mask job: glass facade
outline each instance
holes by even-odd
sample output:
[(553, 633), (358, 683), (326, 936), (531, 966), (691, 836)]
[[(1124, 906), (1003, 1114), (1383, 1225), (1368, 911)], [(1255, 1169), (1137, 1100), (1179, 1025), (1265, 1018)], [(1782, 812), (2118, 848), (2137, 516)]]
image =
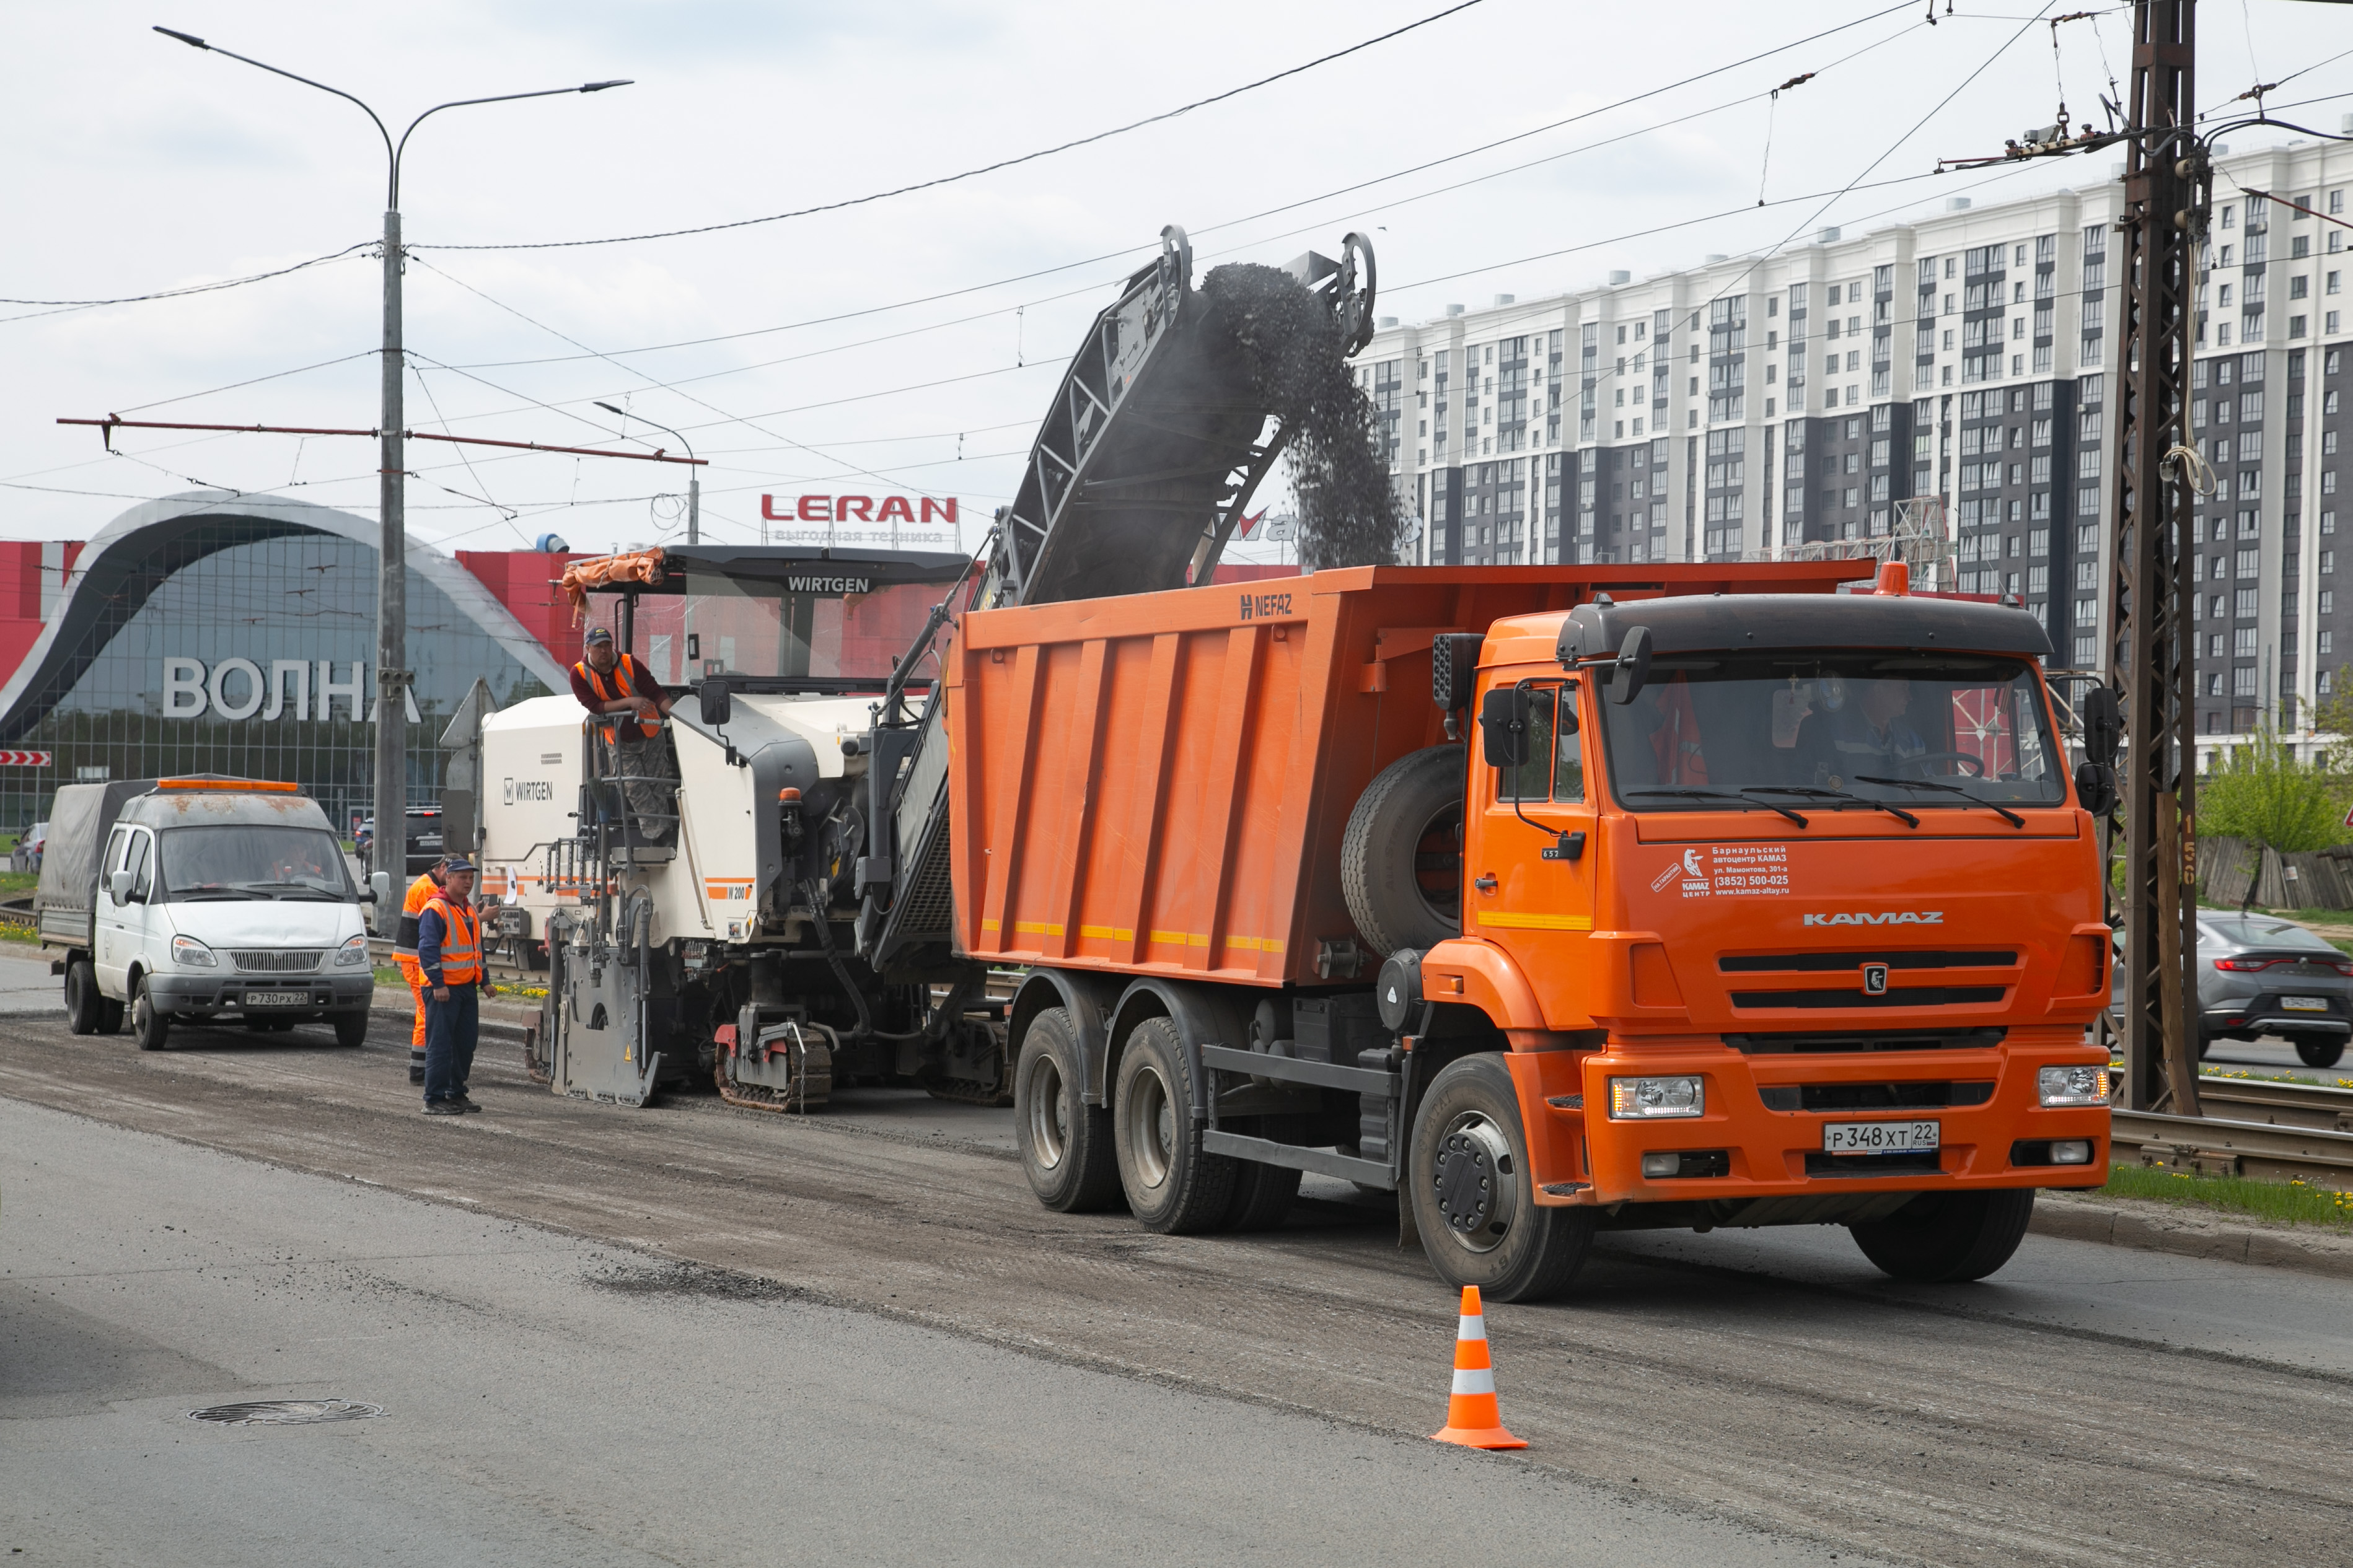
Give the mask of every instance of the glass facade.
[[(100, 568), (77, 587), (40, 678), (22, 693), (0, 729), (0, 746), (53, 752), (49, 767), (0, 769), (0, 825), (22, 826), (44, 816), (59, 783), (210, 773), (293, 781), (315, 797), (342, 831), (371, 810), (374, 731), (376, 551), (363, 543), (282, 521), (248, 517), (195, 521), (141, 560)], [(498, 707), (548, 692), (545, 685), (413, 566), (407, 574), (407, 660), (415, 675), (409, 731), (409, 804), (437, 804), (442, 775), (438, 737), (477, 676), (486, 679)]]

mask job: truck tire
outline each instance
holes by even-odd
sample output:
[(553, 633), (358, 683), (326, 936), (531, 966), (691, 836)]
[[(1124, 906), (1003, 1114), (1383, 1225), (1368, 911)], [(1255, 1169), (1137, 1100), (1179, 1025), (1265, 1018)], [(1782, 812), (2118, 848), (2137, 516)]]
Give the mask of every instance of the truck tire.
[(2345, 1050), (2345, 1043), (2342, 1039), (2322, 1037), (2318, 1037), (2306, 1036), (2295, 1038), (2293, 1042), (2299, 1059), (2309, 1068), (2323, 1068), (2336, 1066), (2342, 1058)]
[(1168, 1018), (1146, 1018), (1132, 1032), (1122, 1055), (1113, 1090), (1113, 1129), (1119, 1174), (1132, 1213), (1146, 1227), (1164, 1234), (1191, 1234), (1212, 1228), (1225, 1218), (1237, 1173), (1237, 1161), (1205, 1152), (1201, 1146), (1202, 1124), (1194, 1120), (1190, 1079), (1177, 1030)]
[(1413, 752), (1383, 769), (1357, 800), (1345, 830), (1340, 866), (1343, 894), (1350, 914), (1378, 960), (1404, 948), (1425, 949), (1461, 932), (1461, 835), (1466, 752), (1462, 746), (1450, 743)]
[(1499, 1053), (1486, 1052), (1462, 1057), (1438, 1072), (1415, 1115), (1404, 1201), (1410, 1202), (1426, 1253), (1439, 1275), (1451, 1287), (1479, 1286), (1483, 1295), (1506, 1302), (1543, 1301), (1566, 1292), (1585, 1262), (1599, 1215), (1592, 1207), (1539, 1206), (1534, 1201), (1525, 1140), (1511, 1076)]
[[(1232, 1196), (1216, 1228), (1240, 1233), (1265, 1231), (1280, 1227), (1295, 1204), (1303, 1173), (1298, 1169), (1247, 1160), (1235, 1160), (1237, 1170)], [(1271, 1116), (1242, 1120), (1229, 1130), (1295, 1143), (1306, 1136), (1299, 1117), (1291, 1116)]]
[(1975, 1281), (1999, 1269), (2011, 1258), (2027, 1230), (2034, 1205), (2034, 1188), (1926, 1194), (1885, 1219), (1850, 1225), (1856, 1244), (1872, 1263), (1894, 1279), (1912, 1282), (1942, 1283)]
[(69, 962), (63, 983), (64, 998), (69, 1032), (79, 1037), (99, 1033), (99, 1003), (102, 1000), (96, 984), (93, 965), (86, 959), (75, 959)]
[(131, 1016), (135, 1038), (141, 1050), (153, 1051), (165, 1049), (168, 1043), (170, 1026), (168, 1016), (153, 1005), (148, 977), (142, 974), (135, 982), (131, 1005)]
[(1032, 1017), (1025, 1030), (1016, 1068), (1014, 1102), (1018, 1144), (1024, 1171), (1042, 1205), (1060, 1213), (1095, 1212), (1117, 1208), (1121, 1200), (1120, 1171), (1113, 1143), (1110, 1110), (1084, 1102), (1084, 1060), (1076, 1027), (1066, 1008), (1051, 1008)]
[(363, 1045), (367, 1037), (370, 1016), (366, 1010), (354, 1010), (332, 1015), (332, 1019), (338, 1046), (348, 1048), (354, 1048)]
[(96, 996), (96, 1033), (100, 1036), (116, 1036), (121, 1032), (125, 1019), (126, 1004), (105, 996), (97, 991), (93, 981), (92, 990)]

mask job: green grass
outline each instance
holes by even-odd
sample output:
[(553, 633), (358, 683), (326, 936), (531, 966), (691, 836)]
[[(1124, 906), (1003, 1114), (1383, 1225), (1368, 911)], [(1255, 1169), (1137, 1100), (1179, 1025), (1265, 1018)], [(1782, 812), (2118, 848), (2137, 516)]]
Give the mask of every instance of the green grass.
[(10, 924), (0, 924), (0, 941), (37, 947), (40, 942), (37, 932), (32, 927), (22, 927)]
[(36, 891), (39, 875), (34, 872), (17, 872), (0, 869), (0, 899), (28, 895)]
[(2301, 1182), (2279, 1183), (2178, 1173), (2137, 1165), (2112, 1165), (2108, 1183), (2099, 1195), (2158, 1201), (2187, 1208), (2200, 1208), (2284, 1223), (2318, 1225), (2342, 1230), (2353, 1230), (2353, 1194), (2309, 1185)]
[(406, 989), (406, 982), (403, 973), (395, 965), (378, 965), (374, 968), (374, 977), (377, 984), (393, 986)]

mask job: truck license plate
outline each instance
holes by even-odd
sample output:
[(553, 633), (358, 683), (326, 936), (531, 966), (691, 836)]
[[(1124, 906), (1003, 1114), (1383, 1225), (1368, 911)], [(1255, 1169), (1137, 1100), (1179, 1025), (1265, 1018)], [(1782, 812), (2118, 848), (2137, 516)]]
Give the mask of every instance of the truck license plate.
[(2321, 997), (2290, 995), (2281, 997), (2281, 1005), (2284, 1010), (2306, 1012), (2325, 1012), (2328, 1010), (2327, 999)]
[(300, 1006), (309, 1005), (311, 999), (307, 993), (285, 991), (250, 991), (245, 994), (244, 1002), (247, 1007), (268, 1006)]
[(1822, 1126), (1822, 1151), (1829, 1153), (1880, 1153), (1938, 1149), (1941, 1125), (1936, 1121), (1912, 1121), (1831, 1122)]

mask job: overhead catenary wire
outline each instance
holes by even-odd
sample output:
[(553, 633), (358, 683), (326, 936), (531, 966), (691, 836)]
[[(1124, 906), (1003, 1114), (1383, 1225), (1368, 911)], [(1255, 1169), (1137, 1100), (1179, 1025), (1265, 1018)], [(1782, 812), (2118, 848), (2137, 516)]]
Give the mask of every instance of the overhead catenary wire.
[(465, 250), (510, 250), (570, 248), (680, 237), (749, 227), (866, 205), (953, 184), (1033, 162), (1166, 121), (1296, 76), (1434, 24), (1480, 5), (1483, 0), (1461, 0), (1455, 5), (1391, 30), (1281, 71), (1145, 118), (1027, 153), (997, 161), (978, 167), (862, 195), (774, 215), (663, 231), (586, 239), (528, 243), (441, 245), (433, 248)]

